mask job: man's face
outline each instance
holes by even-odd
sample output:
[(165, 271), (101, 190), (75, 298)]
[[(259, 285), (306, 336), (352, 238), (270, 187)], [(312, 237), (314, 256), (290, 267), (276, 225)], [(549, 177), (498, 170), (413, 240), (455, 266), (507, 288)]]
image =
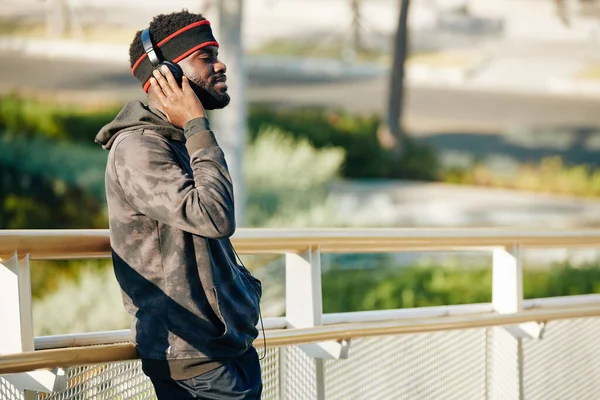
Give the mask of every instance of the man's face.
[(218, 48), (214, 46), (208, 46), (194, 52), (179, 63), (185, 75), (189, 80), (192, 88), (198, 97), (205, 109), (210, 110), (223, 108), (228, 105), (230, 101), (230, 97), (227, 92), (226, 77), (226, 66), (218, 58)]

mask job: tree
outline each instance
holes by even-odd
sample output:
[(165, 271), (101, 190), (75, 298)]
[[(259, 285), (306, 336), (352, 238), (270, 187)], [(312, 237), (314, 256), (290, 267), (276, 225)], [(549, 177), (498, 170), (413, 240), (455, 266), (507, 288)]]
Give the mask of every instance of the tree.
[(351, 50), (353, 58), (363, 50), (362, 38), (361, 31), (361, 6), (362, 0), (351, 0), (350, 5), (352, 17), (352, 23), (351, 46)]
[(580, 4), (580, 0), (555, 0), (558, 15), (564, 25), (568, 27), (572, 27), (573, 22), (576, 15), (579, 10)]
[(47, 32), (48, 36), (61, 37), (66, 34), (69, 29), (72, 35), (76, 38), (80, 39), (84, 36), (82, 24), (73, 4), (66, 0), (47, 0), (47, 9), (46, 18)]
[(234, 185), (236, 220), (237, 226), (243, 226), (245, 210), (245, 190), (243, 178), (243, 158), (247, 135), (246, 130), (247, 109), (246, 98), (246, 76), (243, 46), (242, 28), (243, 0), (220, 0), (215, 4), (218, 11), (218, 33), (217, 37), (221, 45), (219, 49), (219, 57), (228, 65), (227, 74), (231, 102), (229, 106), (222, 110), (217, 111), (211, 114), (211, 124), (218, 133), (220, 144), (226, 156), (229, 169)]
[(404, 139), (404, 135), (402, 127), (402, 114), (404, 94), (404, 79), (405, 63), (408, 51), (408, 16), (410, 0), (399, 0), (400, 3), (398, 20), (398, 24), (394, 40), (394, 52), (389, 87), (387, 107), (384, 120), (377, 133), (378, 138), (382, 147), (399, 154), (402, 149)]
[(206, 14), (208, 14), (212, 7), (214, 2), (212, 1), (214, 0), (203, 0), (202, 4), (200, 8), (200, 13), (206, 16)]

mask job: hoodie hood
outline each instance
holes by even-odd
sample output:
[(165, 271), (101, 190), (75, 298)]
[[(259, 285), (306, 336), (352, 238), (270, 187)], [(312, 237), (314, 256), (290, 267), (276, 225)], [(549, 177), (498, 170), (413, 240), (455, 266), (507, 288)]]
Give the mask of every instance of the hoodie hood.
[(136, 129), (151, 128), (153, 132), (157, 133), (171, 140), (185, 142), (185, 138), (183, 130), (173, 125), (163, 116), (161, 112), (146, 105), (139, 101), (133, 101), (126, 104), (118, 114), (115, 119), (103, 127), (96, 136), (95, 142), (101, 145), (105, 150), (110, 150), (112, 144), (116, 138), (121, 132)]

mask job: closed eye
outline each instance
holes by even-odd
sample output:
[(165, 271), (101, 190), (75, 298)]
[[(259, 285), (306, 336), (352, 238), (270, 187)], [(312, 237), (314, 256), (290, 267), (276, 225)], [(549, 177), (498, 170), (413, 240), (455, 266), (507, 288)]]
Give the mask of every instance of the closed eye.
[(203, 62), (209, 62), (217, 59), (217, 58), (216, 54), (215, 56), (204, 54), (199, 57)]

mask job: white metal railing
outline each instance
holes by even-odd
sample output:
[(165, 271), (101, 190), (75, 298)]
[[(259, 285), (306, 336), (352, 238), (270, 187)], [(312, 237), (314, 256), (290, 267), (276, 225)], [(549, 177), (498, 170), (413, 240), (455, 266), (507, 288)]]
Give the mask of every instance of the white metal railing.
[[(540, 338), (546, 322), (551, 320), (600, 316), (600, 295), (572, 296), (553, 299), (523, 300), (521, 253), (524, 248), (543, 247), (600, 247), (600, 231), (592, 230), (568, 231), (489, 229), (345, 229), (287, 230), (239, 229), (231, 241), (239, 252), (245, 254), (270, 253), (286, 254), (286, 317), (264, 319), (268, 346), (300, 345), (301, 351), (316, 361), (308, 367), (315, 381), (309, 398), (322, 398), (324, 385), (323, 364), (325, 359), (347, 358), (351, 339), (379, 335), (502, 326), (516, 338)], [(327, 314), (322, 314), (321, 269), (321, 253), (352, 253), (457, 250), (464, 249), (487, 251), (493, 253), (493, 284), (492, 303), (457, 306), (430, 307), (414, 309)], [(111, 255), (108, 230), (22, 231), (0, 231), (0, 308), (3, 330), (0, 336), (0, 374), (15, 371), (20, 363), (33, 369), (77, 365), (77, 354), (90, 353), (92, 348), (75, 348), (80, 346), (107, 345), (105, 349), (94, 349), (100, 358), (86, 357), (86, 363), (110, 361), (110, 345), (117, 346), (116, 357), (132, 356), (130, 344), (121, 344), (128, 340), (129, 330), (34, 338), (29, 275), (29, 261), (39, 259), (65, 259), (106, 258)], [(65, 371), (58, 368), (4, 376), (20, 389), (51, 392), (64, 386)], [(506, 384), (504, 376), (496, 385)], [(517, 374), (510, 379), (523, 379)], [(513, 386), (522, 391), (522, 384)]]

